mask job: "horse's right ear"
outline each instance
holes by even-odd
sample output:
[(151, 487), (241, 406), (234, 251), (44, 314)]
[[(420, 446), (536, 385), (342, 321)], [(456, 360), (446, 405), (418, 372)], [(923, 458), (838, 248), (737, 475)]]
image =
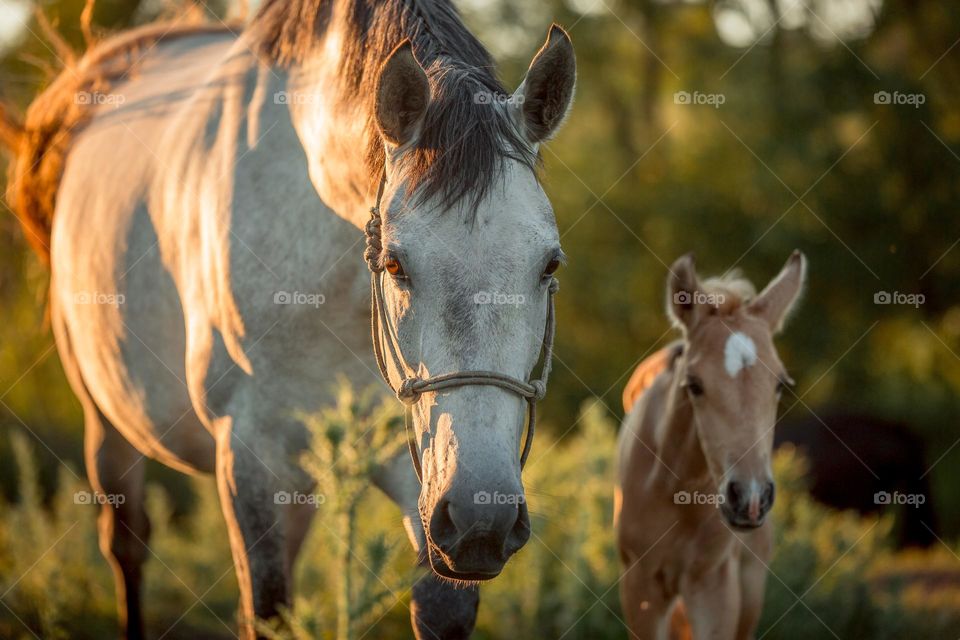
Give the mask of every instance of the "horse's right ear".
[(430, 100), (430, 86), (427, 76), (415, 58), (411, 42), (407, 39), (397, 46), (388, 57), (381, 70), (377, 81), (374, 112), (377, 124), (381, 134), (387, 143), (399, 146), (411, 141), (417, 134), (422, 123)]
[(675, 325), (683, 329), (690, 328), (696, 320), (697, 308), (695, 300), (699, 287), (699, 281), (696, 272), (693, 254), (691, 253), (678, 258), (670, 268), (667, 284), (667, 312)]
[(514, 94), (513, 99), (515, 110), (527, 139), (534, 144), (538, 144), (550, 138), (559, 128), (569, 111), (572, 104), (576, 81), (576, 62), (573, 46), (567, 33), (555, 23), (551, 28), (546, 41), (531, 63), (524, 81)]
[(806, 258), (800, 251), (796, 249), (787, 261), (780, 273), (750, 304), (750, 311), (770, 323), (771, 331), (775, 334), (781, 331), (786, 320), (795, 306), (802, 292), (806, 278)]

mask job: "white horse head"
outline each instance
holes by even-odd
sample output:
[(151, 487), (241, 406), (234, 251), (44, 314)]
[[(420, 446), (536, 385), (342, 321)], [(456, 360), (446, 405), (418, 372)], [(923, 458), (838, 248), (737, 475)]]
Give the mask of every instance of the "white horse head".
[[(511, 96), (498, 96), (473, 72), (425, 73), (408, 42), (399, 46), (385, 62), (377, 84), (375, 118), (382, 137), (386, 186), (382, 203), (382, 256), (387, 331), (396, 330), (396, 344), (412, 371), (397, 371), (399, 365), (390, 361), (390, 379), (397, 381), (412, 375), (424, 379), (442, 374), (473, 370), (493, 371), (523, 381), (530, 379), (540, 354), (553, 274), (563, 259), (553, 210), (536, 177), (538, 145), (556, 131), (570, 107), (575, 81), (574, 53), (568, 36), (555, 26), (519, 89)], [(507, 559), (525, 544), (531, 532), (517, 456), (527, 414), (525, 398), (497, 386), (472, 385), (419, 394), (413, 408), (417, 447), (422, 457), (423, 479), (419, 504), (433, 567), (441, 576), (463, 580), (484, 580), (498, 575)]]

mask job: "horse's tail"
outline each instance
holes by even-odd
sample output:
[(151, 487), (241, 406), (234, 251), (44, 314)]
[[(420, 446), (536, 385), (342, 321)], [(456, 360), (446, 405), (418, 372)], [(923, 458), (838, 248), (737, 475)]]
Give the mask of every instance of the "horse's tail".
[(25, 135), (25, 128), (18, 118), (14, 117), (4, 105), (0, 103), (0, 143), (9, 151), (16, 156), (20, 145)]
[(39, 175), (44, 167), (42, 150), (31, 142), (31, 137), (25, 124), (13, 114), (8, 106), (0, 104), (0, 144), (13, 156), (8, 173), (6, 198), (9, 208), (17, 218), (31, 246), (45, 263), (49, 264), (52, 210), (41, 205), (38, 195), (33, 188), (31, 177)]
[(54, 188), (50, 190), (51, 169), (48, 154), (52, 147), (57, 146), (57, 140), (29, 126), (29, 117), (26, 124), (11, 114), (11, 109), (0, 104), (0, 142), (13, 156), (8, 172), (6, 199), (8, 207), (17, 218), (29, 243), (44, 263), (49, 264), (53, 208), (52, 203)]
[(222, 33), (239, 28), (238, 24), (213, 25), (202, 23), (200, 14), (190, 14), (174, 23), (158, 22), (143, 26), (94, 46), (89, 23), (93, 2), (88, 0), (81, 23), (89, 49), (77, 55), (38, 11), (37, 17), (40, 25), (65, 66), (53, 82), (30, 105), (22, 125), (0, 106), (0, 143), (12, 149), (15, 157), (8, 173), (7, 204), (19, 221), (31, 246), (46, 264), (50, 264), (50, 243), (56, 199), (67, 154), (74, 137), (92, 117), (91, 94), (106, 92), (113, 80), (124, 77), (148, 51), (162, 41), (195, 34)]

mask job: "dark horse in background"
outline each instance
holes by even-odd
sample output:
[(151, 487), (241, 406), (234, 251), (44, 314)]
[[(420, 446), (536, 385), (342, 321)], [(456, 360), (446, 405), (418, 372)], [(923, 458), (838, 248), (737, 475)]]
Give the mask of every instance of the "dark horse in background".
[[(897, 508), (896, 539), (899, 546), (927, 546), (935, 542), (938, 525), (927, 473), (929, 469), (922, 441), (906, 423), (891, 421), (878, 417), (829, 409), (818, 413), (784, 419), (775, 429), (775, 447), (791, 443), (809, 460), (810, 493), (817, 500), (835, 509), (853, 509), (862, 514), (871, 514)], [(885, 497), (895, 493), (923, 497), (917, 506), (885, 504)]]

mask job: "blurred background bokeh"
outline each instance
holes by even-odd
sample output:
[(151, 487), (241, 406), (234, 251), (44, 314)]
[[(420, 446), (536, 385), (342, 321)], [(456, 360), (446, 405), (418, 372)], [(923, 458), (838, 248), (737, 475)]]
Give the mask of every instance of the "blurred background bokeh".
[[(853, 441), (838, 436), (822, 453), (858, 454), (856, 441), (871, 441), (870, 419), (909, 433), (934, 516), (928, 524), (936, 559), (917, 566), (953, 571), (937, 584), (960, 585), (960, 423), (960, 211), (960, 4), (935, 0), (551, 0), (458, 0), (467, 22), (498, 59), (507, 86), (516, 86), (552, 20), (568, 28), (577, 50), (579, 72), (576, 105), (561, 134), (544, 148), (544, 185), (554, 205), (569, 265), (562, 270), (555, 371), (545, 405), (532, 466), (559, 464), (537, 453), (583, 446), (585, 423), (594, 424), (596, 446), (609, 445), (623, 411), (619, 396), (636, 363), (674, 338), (663, 311), (666, 268), (676, 257), (693, 250), (701, 274), (713, 276), (738, 267), (760, 287), (776, 274), (793, 249), (803, 250), (809, 261), (809, 286), (801, 307), (779, 341), (781, 356), (798, 384), (782, 405), (783, 422), (818, 423), (840, 413), (864, 417)], [(46, 270), (28, 248), (14, 217), (5, 211), (0, 222), (0, 461), (12, 460), (10, 433), (25, 433), (36, 459), (41, 502), (53, 496), (66, 462), (82, 478), (82, 415), (65, 382), (44, 313)], [(0, 0), (0, 98), (23, 109), (60, 67), (33, 14), (38, 4), (77, 51), (85, 47), (79, 21), (84, 1)], [(101, 35), (179, 12), (188, 5), (148, 0), (99, 0), (92, 23)], [(170, 487), (170, 512), (186, 518), (195, 504), (187, 481), (154, 467), (150, 473)], [(617, 573), (613, 565), (597, 573), (597, 594), (589, 586), (584, 611), (599, 597), (616, 609), (616, 590), (602, 595)], [(21, 499), (17, 465), (0, 462), (0, 490), (10, 504)], [(216, 21), (241, 10), (227, 0), (191, 3)], [(832, 637), (813, 621), (808, 636), (772, 634), (768, 637)], [(600, 401), (584, 414), (580, 405), (594, 397)], [(0, 591), (13, 582), (0, 572)], [(918, 598), (934, 597), (928, 584)], [(589, 553), (580, 571), (591, 572)]]

